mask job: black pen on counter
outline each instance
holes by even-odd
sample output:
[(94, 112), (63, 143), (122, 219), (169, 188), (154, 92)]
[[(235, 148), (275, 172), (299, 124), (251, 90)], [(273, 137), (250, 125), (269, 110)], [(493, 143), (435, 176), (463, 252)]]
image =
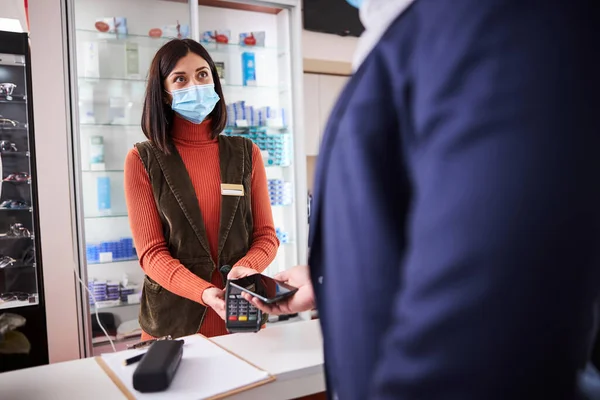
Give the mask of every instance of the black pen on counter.
[(128, 366), (138, 362), (142, 359), (145, 354), (146, 353), (142, 353), (142, 354), (137, 355), (128, 359), (124, 360), (123, 363), (124, 366)]

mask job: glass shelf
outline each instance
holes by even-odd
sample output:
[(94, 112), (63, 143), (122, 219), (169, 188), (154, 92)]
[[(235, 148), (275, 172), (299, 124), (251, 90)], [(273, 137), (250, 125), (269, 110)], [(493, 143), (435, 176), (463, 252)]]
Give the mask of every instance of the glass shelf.
[(17, 261), (15, 264), (7, 266), (8, 267), (2, 268), (5, 270), (17, 269), (28, 268), (35, 268), (36, 266), (36, 264), (23, 264)]
[(81, 123), (80, 126), (83, 127), (137, 127), (141, 129), (141, 124), (137, 123), (138, 124), (132, 124), (124, 123), (120, 124), (110, 123)]
[[(110, 44), (121, 45), (125, 45), (125, 43), (136, 43), (140, 46), (157, 50), (163, 45), (174, 38), (170, 37), (163, 37), (155, 38), (147, 35), (127, 34), (105, 33), (92, 30), (77, 29), (76, 33), (79, 41), (98, 42), (106, 42)], [(234, 52), (242, 53), (248, 51), (259, 53), (275, 54), (278, 56), (283, 56), (288, 52), (284, 49), (276, 47), (250, 46), (242, 45), (238, 43), (229, 43), (199, 42), (211, 53), (219, 53), (230, 54)]]
[(37, 295), (34, 302), (30, 302), (29, 300), (19, 301), (20, 300), (8, 301), (4, 301), (0, 300), (0, 309), (5, 309), (18, 308), (32, 306), (39, 304), (39, 301)]
[(291, 134), (290, 130), (286, 127), (275, 127), (259, 126), (237, 127), (230, 126), (225, 128), (222, 134), (231, 135), (250, 135), (254, 134), (265, 135), (270, 136)]
[(15, 241), (20, 240), (34, 240), (34, 236), (33, 235), (29, 237), (21, 236), (0, 236), (0, 241), (7, 241), (11, 240)]
[[(10, 133), (16, 132), (21, 133), (28, 133), (28, 128), (26, 127), (22, 127), (0, 126), (0, 133), (5, 133), (3, 132)], [(11, 152), (4, 152), (1, 154), (9, 153)]]
[(102, 265), (115, 264), (127, 262), (138, 261), (138, 257), (134, 257), (130, 258), (118, 259), (114, 259), (111, 261), (103, 262), (97, 261), (91, 262), (87, 262), (88, 265)]
[(31, 207), (25, 208), (6, 208), (0, 207), (0, 211), (26, 211), (31, 212), (32, 210), (32, 208)]
[[(29, 157), (30, 155), (29, 151), (24, 152), (22, 151), (19, 151), (15, 152), (2, 152), (1, 151), (0, 156), (4, 157), (9, 156), (16, 156)], [(2, 133), (2, 130), (0, 130), (0, 133)], [(13, 129), (16, 130), (18, 129)]]
[(0, 104), (18, 104), (23, 105), (27, 104), (26, 100), (18, 99), (9, 100), (5, 99), (0, 99)]
[(127, 307), (131, 307), (135, 306), (140, 307), (140, 303), (131, 303), (121, 302), (121, 303), (114, 305), (109, 305), (96, 308), (96, 306), (94, 305), (90, 305), (90, 311), (92, 314), (96, 312), (96, 309), (100, 312), (111, 309)]
[(125, 213), (117, 213), (113, 214), (107, 214), (87, 215), (83, 218), (88, 219), (96, 219), (115, 218), (127, 218), (129, 214)]
[[(82, 170), (83, 173), (88, 174), (100, 174), (105, 173), (120, 174), (124, 173), (124, 169), (112, 169), (110, 170)], [(291, 166), (291, 164), (287, 164), (283, 165), (265, 165), (266, 168), (287, 168)], [(97, 217), (109, 217), (114, 216), (116, 215), (100, 215)], [(119, 214), (115, 216), (123, 216)]]
[(83, 173), (89, 173), (91, 174), (96, 173), (122, 173), (125, 171), (122, 169), (115, 169), (99, 170), (95, 170), (85, 169), (87, 170), (82, 170)]

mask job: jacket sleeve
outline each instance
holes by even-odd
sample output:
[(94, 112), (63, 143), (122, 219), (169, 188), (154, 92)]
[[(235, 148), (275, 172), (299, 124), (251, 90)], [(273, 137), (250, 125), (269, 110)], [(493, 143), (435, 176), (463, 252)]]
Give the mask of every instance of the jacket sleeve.
[(252, 145), (252, 166), (251, 201), (252, 207), (253, 225), (252, 244), (247, 254), (236, 263), (235, 266), (242, 266), (251, 268), (259, 272), (263, 272), (275, 258), (279, 246), (279, 242), (275, 231), (265, 168), (261, 153), (259, 147), (255, 144)]
[(132, 149), (126, 156), (124, 177), (125, 183), (125, 194), (131, 230), (141, 266), (145, 273), (156, 282), (171, 292), (199, 303), (203, 305), (202, 296), (204, 290), (215, 286), (200, 278), (191, 272), (169, 253), (163, 230), (162, 223), (155, 202), (149, 177), (141, 159), (136, 149)]
[(402, 284), (393, 303), (393, 320), (381, 345), (377, 368), (372, 383), (370, 399), (476, 399), (573, 398), (577, 373), (585, 367), (594, 323), (592, 306), (599, 294), (600, 152), (600, 63), (593, 49), (598, 40), (598, 13), (591, 12), (592, 2), (549, 2), (459, 0), (416, 3), (421, 25), (413, 57), (414, 74), (411, 101), (415, 138), (410, 148), (409, 167), (415, 194), (408, 229), (409, 244), (402, 266)]

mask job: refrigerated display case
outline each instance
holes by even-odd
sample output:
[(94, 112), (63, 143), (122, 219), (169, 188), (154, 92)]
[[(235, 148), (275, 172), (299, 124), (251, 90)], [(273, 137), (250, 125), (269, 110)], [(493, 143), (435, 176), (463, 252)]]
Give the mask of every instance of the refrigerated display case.
[[(28, 34), (24, 33), (0, 32), (0, 174), (2, 178), (0, 189), (0, 372), (41, 365), (48, 363), (48, 351), (42, 279), (42, 270), (39, 240), (38, 208), (35, 166), (34, 133), (32, 116), (31, 75)], [(22, 354), (11, 350), (8, 341), (21, 343), (27, 351)], [(21, 326), (11, 332), (6, 331), (13, 322)]]
[[(306, 260), (306, 184), (301, 120), (302, 61), (301, 54), (301, 9), (299, 0), (269, 1), (220, 1), (180, 2), (160, 0), (72, 0), (69, 24), (72, 38), (71, 68), (77, 75), (71, 80), (76, 92), (72, 94), (73, 102), (75, 163), (79, 242), (83, 277), (87, 277), (88, 288), (95, 298), (86, 298), (88, 316), (97, 310), (108, 313), (113, 338), (120, 342), (136, 339), (139, 295), (144, 275), (137, 258), (130, 232), (123, 187), (123, 168), (125, 156), (135, 143), (146, 140), (140, 126), (147, 71), (153, 56), (164, 43), (174, 37), (189, 37), (200, 41), (207, 49), (219, 68), (229, 119), (224, 135), (241, 135), (253, 140), (261, 149), (266, 168), (276, 231), (281, 243), (276, 259), (264, 273), (271, 275)], [(103, 345), (106, 336), (98, 331), (93, 341), (96, 349)]]

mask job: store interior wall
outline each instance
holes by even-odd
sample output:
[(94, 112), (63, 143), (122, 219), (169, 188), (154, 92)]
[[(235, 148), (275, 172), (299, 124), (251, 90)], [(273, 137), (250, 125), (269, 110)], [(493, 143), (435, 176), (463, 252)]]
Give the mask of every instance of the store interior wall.
[(302, 35), (303, 47), (303, 57), (306, 59), (312, 59), (328, 61), (337, 61), (351, 63), (358, 39), (354, 37), (344, 37), (336, 35), (308, 31), (304, 30)]
[[(344, 37), (336, 35), (308, 31), (304, 30), (302, 35), (303, 45), (303, 55), (304, 59), (340, 62), (351, 64), (356, 47), (358, 42), (358, 38), (352, 37)], [(307, 175), (307, 188), (312, 194), (314, 183), (314, 178), (317, 162), (317, 157), (309, 154), (306, 159)], [(305, 118), (311, 118), (311, 115), (305, 115)]]

